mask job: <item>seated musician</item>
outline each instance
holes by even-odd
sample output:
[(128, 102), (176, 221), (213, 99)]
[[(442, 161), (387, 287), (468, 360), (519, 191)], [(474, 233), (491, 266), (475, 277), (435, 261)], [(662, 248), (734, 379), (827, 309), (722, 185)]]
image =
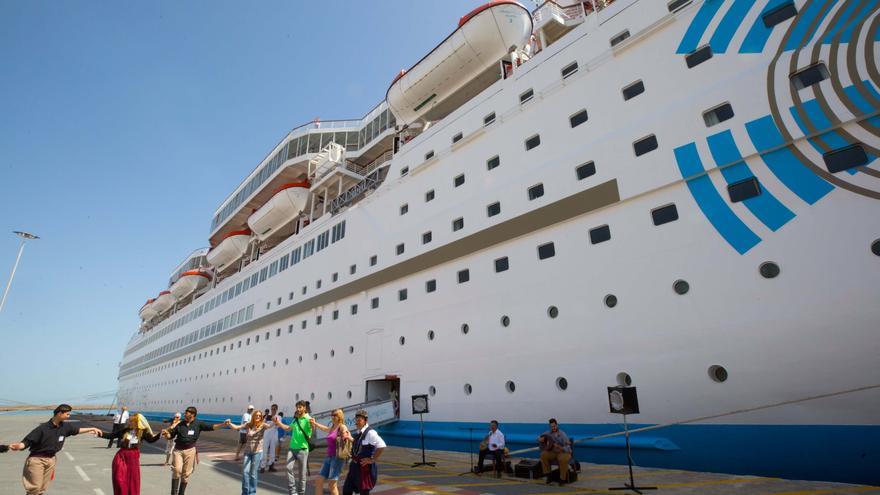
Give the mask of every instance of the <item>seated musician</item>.
[(572, 454), (572, 443), (568, 437), (559, 427), (555, 418), (551, 418), (549, 421), (550, 430), (545, 432), (537, 438), (541, 451), (541, 460), (543, 472), (547, 477), (547, 484), (551, 484), (550, 471), (550, 463), (555, 460), (559, 466), (559, 481), (560, 487), (568, 482), (569, 464)]
[(505, 438), (502, 432), (498, 428), (498, 423), (495, 419), (490, 422), (490, 430), (481, 444), (478, 459), (477, 474), (482, 473), (484, 462), (487, 455), (491, 455), (494, 460), (494, 465), (496, 477), (501, 477), (505, 447)]

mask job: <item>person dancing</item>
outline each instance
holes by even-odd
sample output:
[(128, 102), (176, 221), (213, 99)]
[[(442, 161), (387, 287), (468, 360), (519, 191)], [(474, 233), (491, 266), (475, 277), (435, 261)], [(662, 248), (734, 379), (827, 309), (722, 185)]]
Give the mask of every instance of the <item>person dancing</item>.
[(119, 448), (113, 459), (111, 466), (111, 476), (114, 495), (140, 495), (141, 480), (140, 475), (140, 447), (143, 440), (153, 443), (160, 438), (160, 434), (154, 434), (148, 422), (143, 415), (136, 413), (130, 415), (126, 424), (119, 425), (114, 424), (114, 432), (103, 432), (103, 436), (109, 440), (117, 439)]
[(245, 437), (242, 482), (242, 495), (254, 495), (256, 491), (264, 447), (264, 434), (268, 431), (273, 431), (277, 427), (272, 423), (264, 421), (263, 412), (255, 411), (252, 415), (250, 421), (244, 425), (233, 424), (230, 418), (226, 420), (225, 424), (233, 429), (244, 433)]

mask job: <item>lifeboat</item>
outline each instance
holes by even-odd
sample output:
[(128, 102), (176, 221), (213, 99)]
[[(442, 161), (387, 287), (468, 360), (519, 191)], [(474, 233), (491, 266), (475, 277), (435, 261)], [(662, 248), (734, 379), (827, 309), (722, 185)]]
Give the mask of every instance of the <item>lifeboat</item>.
[(175, 299), (182, 299), (195, 291), (206, 286), (211, 279), (211, 275), (207, 270), (201, 269), (196, 269), (182, 272), (177, 280), (170, 286), (170, 292)]
[(528, 43), (533, 27), (531, 14), (525, 7), (512, 0), (493, 0), (469, 13), (460, 19), (458, 28), (421, 60), (408, 70), (400, 73), (393, 81), (386, 94), (388, 104), (400, 124), (411, 124), (421, 118), (435, 106), (446, 99), (500, 60), (515, 47), (523, 47)]
[(170, 291), (161, 291), (155, 300), (152, 305), (158, 314), (162, 314), (171, 308), (176, 301), (176, 298), (172, 295)]
[(144, 322), (148, 321), (155, 317), (158, 313), (153, 306), (155, 299), (151, 298), (146, 301), (146, 302), (139, 311), (139, 315)]
[(309, 189), (310, 185), (308, 181), (300, 181), (285, 184), (275, 190), (272, 197), (260, 208), (251, 215), (247, 221), (250, 228), (261, 242), (274, 233), (281, 227), (289, 223), (300, 214), (308, 201)]
[(219, 244), (209, 251), (206, 256), (207, 262), (217, 270), (221, 270), (241, 257), (246, 252), (251, 235), (251, 231), (248, 229), (232, 231), (223, 236)]

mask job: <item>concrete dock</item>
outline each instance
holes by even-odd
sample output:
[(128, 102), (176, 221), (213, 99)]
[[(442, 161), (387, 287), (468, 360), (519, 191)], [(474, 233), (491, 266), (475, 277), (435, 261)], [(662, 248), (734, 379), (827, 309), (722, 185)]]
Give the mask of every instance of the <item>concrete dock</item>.
[[(421, 451), (390, 446), (381, 459), (379, 484), (372, 493), (387, 495), (477, 495), (500, 494), (523, 495), (568, 495), (594, 493), (632, 493), (607, 491), (610, 486), (622, 486), (629, 479), (626, 465), (603, 465), (583, 463), (578, 482), (563, 486), (545, 484), (543, 480), (525, 480), (506, 475), (498, 480), (488, 473), (481, 477), (468, 473), (469, 455), (465, 452), (427, 451), (428, 460), (437, 462), (437, 466), (412, 468), (411, 464), (421, 459)], [(880, 487), (721, 474), (636, 467), (635, 474), (637, 485), (656, 486), (659, 490), (646, 493), (671, 494), (748, 494), (769, 495), (880, 494)], [(112, 495), (110, 468), (115, 448), (106, 449), (107, 441), (87, 435), (72, 437), (58, 457), (56, 478), (47, 494), (66, 495)], [(234, 451), (237, 445), (237, 433), (230, 430), (204, 433), (199, 442), (199, 463), (193, 475), (187, 495), (239, 494), (241, 483), (241, 464), (234, 461)], [(141, 457), (142, 495), (164, 495), (170, 492), (170, 469), (164, 466), (164, 439), (154, 444), (146, 444)], [(23, 494), (21, 471), (26, 455), (23, 451), (0, 454), (0, 494)], [(38, 423), (50, 419), (45, 416), (0, 416), (0, 444), (17, 442)], [(287, 493), (284, 466), (279, 464), (279, 471), (261, 474), (258, 493)], [(84, 426), (97, 426), (110, 431), (109, 420), (105, 417), (79, 416)], [(323, 459), (323, 448), (311, 455), (310, 470), (316, 476)], [(314, 494), (311, 481), (307, 493)], [(153, 423), (155, 429), (161, 428), (161, 424)]]

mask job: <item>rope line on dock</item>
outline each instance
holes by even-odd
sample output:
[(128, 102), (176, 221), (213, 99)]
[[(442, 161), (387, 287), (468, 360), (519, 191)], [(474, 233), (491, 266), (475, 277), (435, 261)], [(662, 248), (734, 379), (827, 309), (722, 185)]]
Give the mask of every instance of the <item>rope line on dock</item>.
[[(787, 405), (791, 405), (809, 401), (828, 398), (880, 388), (880, 384), (874, 384), (850, 389), (783, 401), (725, 412), (661, 424), (653, 425), (630, 430), (582, 438), (571, 442), (575, 445), (587, 442), (641, 432), (704, 421), (729, 416), (763, 410)], [(539, 450), (540, 447), (532, 447), (509, 452), (510, 456)]]

